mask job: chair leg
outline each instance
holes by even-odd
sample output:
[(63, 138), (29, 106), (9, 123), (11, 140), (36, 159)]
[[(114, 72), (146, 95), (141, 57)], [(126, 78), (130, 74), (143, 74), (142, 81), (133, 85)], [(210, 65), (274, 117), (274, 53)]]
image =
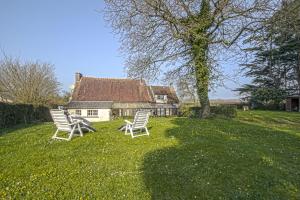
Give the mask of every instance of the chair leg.
[(145, 129), (145, 130), (148, 136), (150, 135), (148, 130), (146, 126)]
[[(131, 131), (131, 126), (130, 125), (126, 125), (125, 131), (125, 135), (127, 135), (131, 134), (130, 129)], [(129, 130), (130, 133), (128, 133)]]
[(77, 124), (79, 132), (80, 132), (80, 136), (83, 137), (83, 133), (81, 128), (80, 125), (81, 124)]
[(73, 126), (72, 131), (71, 131), (69, 136), (67, 140), (70, 141), (72, 138), (75, 131), (76, 126)]
[(130, 131), (130, 135), (131, 133), (132, 138), (134, 138), (133, 130), (131, 126), (129, 129)]
[(55, 139), (56, 138), (59, 131), (58, 128), (55, 133), (52, 137), (52, 139)]

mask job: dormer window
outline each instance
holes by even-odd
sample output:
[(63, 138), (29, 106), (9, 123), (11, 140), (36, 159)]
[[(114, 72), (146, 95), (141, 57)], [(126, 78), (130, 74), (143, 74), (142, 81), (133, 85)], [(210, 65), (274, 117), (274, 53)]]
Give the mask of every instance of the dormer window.
[(167, 95), (155, 95), (155, 99), (157, 103), (167, 103)]
[(166, 96), (167, 95), (156, 95), (157, 100), (165, 100)]

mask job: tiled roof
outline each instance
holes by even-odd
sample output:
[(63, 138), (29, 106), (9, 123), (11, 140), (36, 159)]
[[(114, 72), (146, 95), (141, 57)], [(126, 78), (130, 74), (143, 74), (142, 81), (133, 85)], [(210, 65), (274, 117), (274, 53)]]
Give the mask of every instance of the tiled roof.
[(98, 78), (86, 77), (82, 77), (76, 84), (72, 96), (72, 101), (102, 101), (125, 102), (153, 102), (153, 99), (150, 93), (149, 89), (146, 85), (145, 81), (141, 80), (125, 79)]
[(68, 109), (76, 109), (78, 108), (83, 109), (94, 109), (98, 108), (107, 109), (112, 108), (112, 106), (113, 102), (95, 101), (72, 101), (67, 104)]
[(154, 95), (167, 95), (168, 101), (168, 103), (179, 103), (179, 100), (174, 89), (172, 87), (162, 86), (152, 86), (150, 87), (152, 90)]

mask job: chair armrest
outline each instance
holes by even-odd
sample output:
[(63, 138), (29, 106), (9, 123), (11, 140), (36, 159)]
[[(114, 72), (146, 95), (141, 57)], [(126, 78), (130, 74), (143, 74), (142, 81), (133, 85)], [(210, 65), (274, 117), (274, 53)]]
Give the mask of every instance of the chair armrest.
[(133, 124), (133, 123), (127, 120), (123, 120), (128, 124)]
[(81, 120), (77, 120), (72, 123), (68, 125), (74, 125), (79, 124), (83, 121)]
[(80, 120), (81, 119), (76, 118), (79, 116), (75, 115), (69, 115), (70, 120), (73, 122)]

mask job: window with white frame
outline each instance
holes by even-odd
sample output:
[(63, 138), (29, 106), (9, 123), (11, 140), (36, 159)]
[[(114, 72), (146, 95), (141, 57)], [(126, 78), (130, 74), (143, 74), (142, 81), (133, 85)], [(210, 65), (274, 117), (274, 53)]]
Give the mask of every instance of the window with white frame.
[(81, 110), (75, 110), (75, 114), (78, 115), (82, 116), (81, 115)]
[(157, 100), (164, 100), (165, 99), (165, 95), (156, 95)]
[(90, 117), (94, 116), (98, 116), (98, 110), (87, 110), (87, 116), (91, 116)]

